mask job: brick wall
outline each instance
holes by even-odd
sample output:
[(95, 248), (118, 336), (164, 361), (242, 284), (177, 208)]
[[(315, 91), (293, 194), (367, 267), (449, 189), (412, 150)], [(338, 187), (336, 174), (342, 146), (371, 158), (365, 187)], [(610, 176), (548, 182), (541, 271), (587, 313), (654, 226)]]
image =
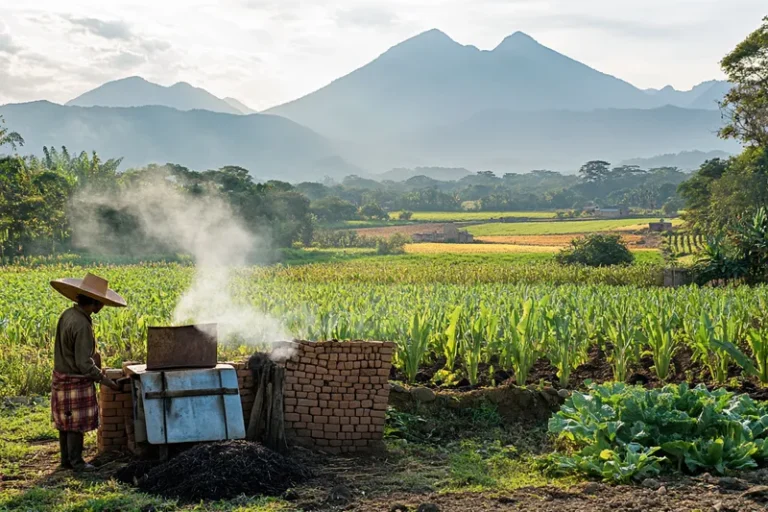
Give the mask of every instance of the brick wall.
[[(366, 451), (377, 448), (382, 439), (389, 393), (388, 379), (394, 347), (392, 342), (292, 342), (281, 346), (281, 350), (293, 348), (293, 356), (284, 362), (286, 370), (284, 395), (286, 436), (289, 443), (336, 453)], [(102, 385), (100, 392), (100, 427), (98, 433), (99, 452), (120, 451), (126, 449), (136, 452), (133, 429), (132, 399), (129, 386), (125, 384), (123, 392), (114, 392)], [(253, 375), (246, 362), (229, 362), (237, 372), (244, 418), (247, 427), (255, 397)], [(116, 379), (124, 376), (124, 370), (108, 370), (110, 378)]]
[(394, 344), (389, 342), (297, 342), (295, 355), (286, 362), (285, 397), (285, 418), (286, 436), (289, 442), (336, 453), (343, 452), (364, 451), (376, 448), (382, 439), (389, 393), (388, 381)]
[[(99, 428), (97, 434), (99, 452), (119, 451), (128, 448), (134, 449), (133, 436), (133, 420), (132, 399), (129, 385), (123, 385), (123, 391), (118, 392), (114, 391), (105, 386), (100, 386), (99, 395)], [(111, 369), (106, 371), (109, 378), (116, 380), (123, 376), (123, 371), (119, 369)], [(129, 439), (131, 444), (129, 448)]]

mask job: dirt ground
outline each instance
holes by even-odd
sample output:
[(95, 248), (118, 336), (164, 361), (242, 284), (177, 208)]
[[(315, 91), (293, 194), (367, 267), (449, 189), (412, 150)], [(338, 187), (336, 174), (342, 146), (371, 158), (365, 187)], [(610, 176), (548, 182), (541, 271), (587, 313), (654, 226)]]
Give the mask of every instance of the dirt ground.
[[(496, 511), (587, 512), (643, 512), (647, 511), (672, 512), (694, 511), (733, 512), (765, 511), (768, 500), (768, 470), (744, 473), (739, 478), (704, 476), (693, 478), (679, 477), (658, 481), (648, 481), (636, 486), (616, 486), (593, 482), (583, 482), (568, 486), (555, 485), (525, 486), (510, 490), (437, 490), (434, 484), (443, 476), (439, 460), (419, 460), (396, 453), (386, 453), (373, 456), (343, 457), (318, 455), (307, 452), (293, 452), (298, 459), (314, 467), (315, 476), (306, 483), (288, 492), (279, 506), (268, 510), (322, 511), (418, 511), (422, 512), (449, 511)], [(53, 441), (41, 442), (35, 454), (22, 463), (22, 478), (0, 481), (0, 487), (5, 491), (15, 490), (34, 492), (39, 488), (73, 485), (71, 471), (55, 471), (57, 462), (57, 444)], [(78, 478), (83, 482), (109, 481), (118, 469), (128, 462), (128, 458), (92, 457), (96, 454), (91, 446), (87, 454), (99, 468), (97, 473)], [(44, 510), (44, 508), (4, 507), (0, 504), (2, 510)], [(204, 504), (204, 510), (222, 510), (219, 503)], [(153, 505), (135, 510), (159, 510)], [(116, 510), (134, 510), (129, 507)]]

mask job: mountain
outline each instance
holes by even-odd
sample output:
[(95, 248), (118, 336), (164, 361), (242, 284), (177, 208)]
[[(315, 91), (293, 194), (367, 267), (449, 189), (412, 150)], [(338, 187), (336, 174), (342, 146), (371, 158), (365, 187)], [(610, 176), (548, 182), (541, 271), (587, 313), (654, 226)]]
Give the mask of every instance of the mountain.
[(226, 97), (222, 99), (232, 107), (236, 109), (241, 113), (247, 115), (252, 114), (256, 114), (257, 112), (238, 100), (230, 97)]
[(462, 121), (480, 111), (499, 109), (513, 111), (560, 110), (590, 110), (598, 108), (651, 108), (660, 105), (652, 96), (620, 79), (600, 72), (541, 45), (528, 35), (518, 32), (506, 38), (494, 50), (486, 51), (459, 44), (438, 30), (431, 30), (398, 44), (368, 64), (308, 95), (267, 111), (293, 120), (327, 135), (351, 140), (412, 132)]
[(473, 173), (464, 168), (430, 167), (417, 167), (413, 169), (407, 168), (395, 168), (383, 173), (370, 176), (380, 182), (389, 181), (402, 182), (417, 176), (425, 176), (433, 180), (446, 181), (457, 181), (467, 176), (473, 175)]
[(203, 89), (195, 87), (185, 82), (180, 82), (168, 87), (152, 83), (140, 77), (130, 77), (123, 79), (108, 82), (69, 101), (65, 105), (70, 106), (90, 107), (94, 106), (115, 107), (164, 106), (184, 111), (197, 109), (230, 114), (241, 114), (245, 113), (240, 107), (234, 106), (227, 101), (217, 97)]
[(645, 169), (650, 169), (664, 167), (676, 167), (683, 170), (690, 171), (698, 169), (705, 161), (717, 158), (722, 159), (728, 159), (732, 154), (722, 151), (710, 151), (706, 152), (700, 151), (684, 151), (684, 152), (660, 155), (646, 158), (635, 158), (622, 161), (619, 165), (635, 165)]
[(723, 122), (718, 111), (685, 109), (670, 106), (654, 109), (601, 109), (587, 112), (567, 111), (515, 112), (499, 110), (481, 112), (463, 122), (432, 130), (402, 143), (401, 151), (423, 158), (429, 154), (434, 165), (449, 165), (508, 172), (523, 172), (533, 169), (548, 169), (566, 172), (574, 171), (586, 161), (598, 159), (619, 162), (631, 155), (649, 156), (702, 148), (736, 153), (739, 149), (737, 142), (718, 139), (716, 132)]
[[(124, 157), (124, 168), (154, 163), (174, 162), (199, 171), (228, 165), (238, 165), (249, 169), (255, 176), (292, 181), (317, 178), (318, 169), (328, 174), (327, 160), (338, 153), (328, 140), (314, 132), (289, 120), (276, 116), (255, 114), (247, 116), (217, 113), (206, 110), (183, 111), (161, 106), (121, 108), (63, 106), (43, 101), (0, 106), (0, 116), (26, 139), (24, 150), (40, 154), (44, 146), (66, 146), (72, 151), (95, 151), (104, 158)], [(341, 178), (347, 169), (343, 167), (336, 177)]]
[(686, 108), (713, 110), (719, 109), (718, 103), (725, 95), (730, 90), (731, 84), (725, 81), (712, 80), (697, 85), (688, 91), (678, 91), (671, 86), (667, 86), (660, 90), (652, 89), (645, 90), (646, 93), (650, 95), (661, 105), (669, 105)]

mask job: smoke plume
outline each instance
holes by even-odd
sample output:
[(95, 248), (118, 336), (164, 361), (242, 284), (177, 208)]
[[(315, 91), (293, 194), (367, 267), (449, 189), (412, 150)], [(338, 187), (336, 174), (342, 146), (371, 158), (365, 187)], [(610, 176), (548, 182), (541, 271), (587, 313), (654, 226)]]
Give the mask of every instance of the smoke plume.
[[(266, 260), (272, 255), (268, 238), (247, 229), (225, 201), (215, 193), (191, 196), (182, 192), (163, 178), (121, 189), (119, 194), (102, 194), (84, 193), (75, 198), (73, 207), (76, 217), (73, 221), (73, 237), (76, 244), (98, 252), (122, 247), (135, 253), (136, 245), (152, 245), (151, 250), (159, 247), (190, 254), (195, 260), (195, 274), (190, 287), (183, 294), (176, 306), (173, 315), (173, 325), (217, 323), (219, 341), (250, 344), (292, 339), (280, 321), (244, 303), (235, 300), (232, 295), (231, 284), (234, 270), (251, 263)], [(116, 233), (127, 224), (132, 225), (136, 234)], [(114, 221), (115, 212), (122, 221)]]

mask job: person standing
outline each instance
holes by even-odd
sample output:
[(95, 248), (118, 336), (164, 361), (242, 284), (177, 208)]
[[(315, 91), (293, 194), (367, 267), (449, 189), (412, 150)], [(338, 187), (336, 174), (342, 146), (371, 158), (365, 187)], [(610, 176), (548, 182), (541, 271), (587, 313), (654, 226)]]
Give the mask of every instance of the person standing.
[(108, 282), (104, 279), (89, 273), (82, 279), (70, 278), (54, 280), (49, 283), (54, 289), (76, 303), (61, 314), (57, 326), (55, 339), (51, 399), (52, 419), (59, 433), (61, 468), (83, 471), (94, 471), (94, 466), (85, 462), (82, 456), (84, 439), (84, 433), (98, 428), (99, 418), (95, 382), (115, 390), (121, 389), (118, 384), (104, 375), (101, 369), (101, 358), (97, 351), (92, 322), (92, 315), (98, 313), (104, 306), (127, 307), (126, 300), (108, 287)]

